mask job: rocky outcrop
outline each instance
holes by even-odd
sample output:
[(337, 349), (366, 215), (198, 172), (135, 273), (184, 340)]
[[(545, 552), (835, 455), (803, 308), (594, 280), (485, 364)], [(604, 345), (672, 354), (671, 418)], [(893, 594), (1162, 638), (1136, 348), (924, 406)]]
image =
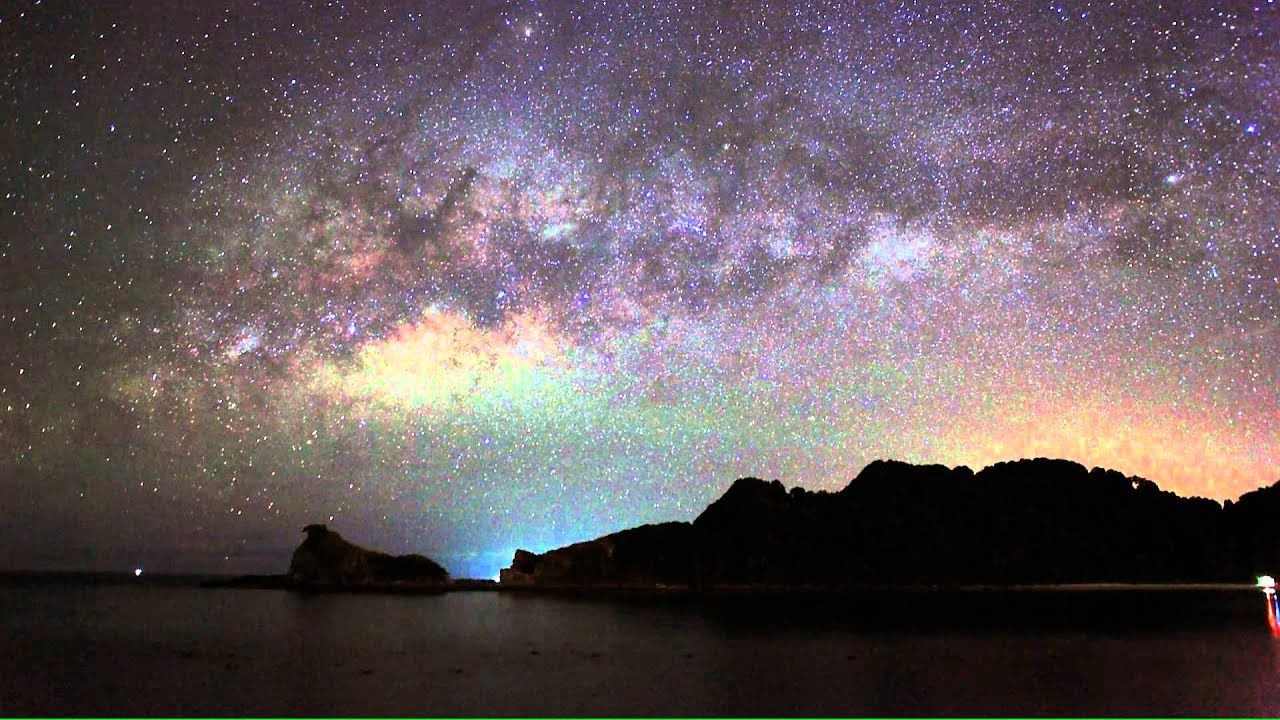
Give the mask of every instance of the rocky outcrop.
[(304, 527), (307, 537), (293, 553), (289, 574), (293, 581), (302, 585), (351, 588), (401, 585), (422, 585), (446, 583), (449, 579), (448, 571), (427, 557), (416, 554), (394, 556), (360, 547), (349, 542), (323, 524), (314, 524)]
[(1144, 479), (1061, 460), (1038, 459), (996, 464), (976, 473), (966, 467), (920, 466), (890, 461), (875, 461), (839, 493), (811, 492), (753, 478), (740, 479), (692, 522), (642, 526), (538, 555), (521, 549), (501, 578), (504, 585), (620, 587), (676, 586), (702, 588), (753, 586), (796, 587), (1073, 583), (1084, 582), (1193, 582), (1248, 581), (1258, 572), (1280, 570), (1280, 546), (1272, 532), (1280, 520), (1280, 484), (1246, 494), (1236, 503), (1179, 497)]
[(590, 541), (572, 545), (539, 556), (524, 550), (517, 550), (511, 567), (500, 572), (500, 583), (505, 586), (642, 586), (671, 583), (687, 583), (694, 569), (687, 564), (693, 559), (691, 552), (692, 529), (689, 523), (672, 522), (638, 527)]

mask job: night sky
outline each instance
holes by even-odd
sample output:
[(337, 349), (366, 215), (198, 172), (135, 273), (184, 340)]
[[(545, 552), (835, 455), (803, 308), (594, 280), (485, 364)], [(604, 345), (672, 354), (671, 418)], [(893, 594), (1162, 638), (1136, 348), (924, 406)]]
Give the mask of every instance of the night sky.
[(458, 575), (492, 576), (518, 547), (541, 550), (647, 522), (691, 518), (740, 476), (755, 475), (815, 489), (839, 489), (876, 457), (974, 467), (1027, 456), (1061, 457), (1143, 476), (1174, 492), (1226, 499), (1280, 479), (1280, 8), (1271, 2), (743, 3), (735, 0), (614, 2), (40, 2), (8, 0), (0, 15), (0, 567), (282, 572), (306, 522), (326, 522), (356, 542), (396, 552), (424, 551)]

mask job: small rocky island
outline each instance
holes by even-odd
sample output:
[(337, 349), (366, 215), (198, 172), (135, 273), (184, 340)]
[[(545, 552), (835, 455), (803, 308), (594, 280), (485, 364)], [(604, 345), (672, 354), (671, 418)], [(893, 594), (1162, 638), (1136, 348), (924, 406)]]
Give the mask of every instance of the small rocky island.
[(203, 583), (207, 587), (229, 587), (312, 591), (427, 592), (438, 592), (449, 589), (493, 587), (492, 581), (452, 580), (447, 570), (436, 562), (420, 554), (392, 555), (353, 544), (323, 524), (311, 524), (303, 528), (306, 538), (293, 553), (288, 574), (243, 576), (227, 580), (214, 580)]
[(399, 585), (440, 585), (449, 581), (449, 573), (438, 563), (420, 554), (410, 554), (395, 556), (361, 547), (349, 542), (323, 524), (312, 524), (304, 527), (307, 537), (295, 551), (291, 559), (289, 576), (295, 583), (311, 586), (361, 587)]
[(1144, 479), (1063, 460), (1036, 459), (995, 464), (976, 473), (966, 467), (922, 466), (893, 461), (873, 461), (845, 489), (832, 493), (807, 491), (753, 478), (740, 479), (693, 521), (641, 526), (539, 554), (517, 549), (511, 566), (501, 572), (502, 587), (565, 588), (827, 588), (1115, 583), (1243, 582), (1280, 564), (1280, 483), (1248, 493), (1233, 503), (1177, 496)]

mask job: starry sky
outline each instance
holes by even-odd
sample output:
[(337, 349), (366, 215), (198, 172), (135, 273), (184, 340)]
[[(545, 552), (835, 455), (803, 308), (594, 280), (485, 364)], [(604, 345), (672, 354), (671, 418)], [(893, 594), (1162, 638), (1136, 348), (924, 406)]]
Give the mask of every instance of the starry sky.
[(1226, 499), (1280, 479), (1280, 8), (1272, 2), (740, 2), (736, 0), (280, 2), (276, 1), (7, 2), (0, 9), (0, 399), (0, 567), (281, 572), (305, 522), (325, 522), (362, 545), (431, 555), (457, 575), (492, 577), (518, 547), (541, 550), (646, 522), (691, 518), (741, 475), (776, 478), (811, 489), (839, 489), (877, 457), (975, 467), (1027, 456), (1061, 457), (1143, 476), (1174, 492)]

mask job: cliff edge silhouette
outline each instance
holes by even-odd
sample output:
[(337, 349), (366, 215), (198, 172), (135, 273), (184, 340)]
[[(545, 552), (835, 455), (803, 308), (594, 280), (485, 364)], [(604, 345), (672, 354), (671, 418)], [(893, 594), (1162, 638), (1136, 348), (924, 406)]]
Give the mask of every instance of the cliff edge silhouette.
[(673, 522), (637, 527), (539, 554), (517, 549), (511, 566), (501, 573), (502, 586), (651, 588), (784, 587), (843, 588), (888, 585), (1026, 585), (1030, 584), (1244, 582), (1258, 573), (1280, 569), (1280, 483), (1245, 494), (1236, 502), (1180, 497), (1144, 479), (1068, 461), (1040, 458), (995, 464), (976, 473), (968, 468), (875, 461), (839, 492), (812, 492), (754, 478), (739, 479), (692, 522)]

